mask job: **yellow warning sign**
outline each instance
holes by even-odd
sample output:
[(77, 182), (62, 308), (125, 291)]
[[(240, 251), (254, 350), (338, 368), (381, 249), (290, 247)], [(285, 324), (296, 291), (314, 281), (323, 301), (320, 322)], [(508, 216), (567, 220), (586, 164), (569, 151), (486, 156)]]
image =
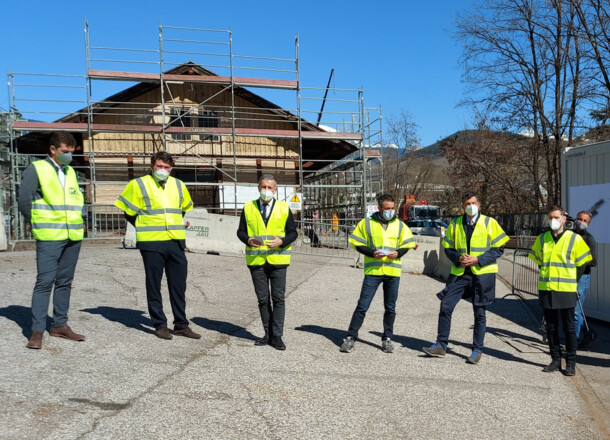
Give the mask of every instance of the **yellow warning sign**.
[(290, 201), (296, 203), (300, 203), (300, 200), (297, 193), (295, 193), (291, 199)]

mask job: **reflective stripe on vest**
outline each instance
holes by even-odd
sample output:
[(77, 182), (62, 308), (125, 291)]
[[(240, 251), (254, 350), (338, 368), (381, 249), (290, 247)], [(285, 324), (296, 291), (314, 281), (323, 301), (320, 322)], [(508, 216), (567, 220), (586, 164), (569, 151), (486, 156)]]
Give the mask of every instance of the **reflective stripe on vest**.
[(266, 241), (273, 240), (275, 236), (281, 238), (285, 237), (285, 229), (289, 214), (289, 205), (285, 202), (275, 200), (267, 224), (265, 224), (259, 209), (257, 199), (244, 204), (244, 213), (246, 220), (248, 237), (254, 237), (263, 242), (263, 246), (255, 247), (246, 245), (245, 251), (246, 255), (246, 261), (248, 266), (261, 266), (266, 262), (272, 265), (289, 265), (291, 260), (291, 245), (277, 248), (268, 248), (265, 244)]
[(138, 201), (120, 198), (122, 202), (138, 213), (136, 221), (136, 238), (137, 242), (152, 241), (186, 240), (185, 227), (182, 214), (182, 204), (184, 199), (181, 181), (169, 176), (164, 188), (161, 188), (150, 174), (135, 180), (139, 188), (144, 206), (138, 206)]
[[(385, 231), (379, 221), (373, 221), (370, 217), (364, 219), (359, 223), (350, 236), (350, 243), (355, 249), (359, 246), (366, 246), (374, 250), (383, 250), (389, 252), (396, 251), (399, 249), (413, 249), (416, 245), (409, 228), (405, 226), (403, 222), (397, 219), (389, 222)], [(370, 257), (365, 255), (364, 260), (364, 273), (367, 275), (375, 275), (379, 276), (384, 275), (399, 277), (401, 273), (401, 262), (400, 258), (392, 259), (385, 257), (381, 259)]]
[(591, 260), (590, 251), (583, 239), (572, 231), (565, 231), (556, 244), (550, 231), (549, 231), (538, 237), (532, 248), (531, 254), (531, 258), (540, 265), (540, 270), (538, 282), (538, 290), (569, 292), (573, 292), (577, 291), (577, 266)]
[[(495, 219), (481, 214), (474, 228), (470, 243), (470, 256), (477, 257), (495, 247), (501, 247), (508, 242), (509, 238), (499, 225)], [(464, 255), (468, 253), (468, 246), (466, 242), (466, 235), (463, 224), (463, 216), (460, 216), (451, 222), (441, 243), (444, 248), (455, 249), (460, 256)], [(472, 272), (476, 275), (492, 273), (498, 273), (498, 265), (494, 263), (482, 267), (478, 264), (471, 267)], [(452, 265), (451, 270), (451, 274), (458, 276), (464, 275), (465, 267)]]
[(35, 168), (42, 193), (42, 198), (33, 201), (31, 208), (31, 216), (32, 232), (35, 239), (42, 241), (55, 241), (66, 240), (81, 241), (84, 236), (84, 225), (82, 215), (84, 203), (84, 197), (79, 188), (76, 174), (73, 167), (65, 166), (65, 182), (62, 188), (56, 168), (46, 160), (38, 160), (32, 164)]

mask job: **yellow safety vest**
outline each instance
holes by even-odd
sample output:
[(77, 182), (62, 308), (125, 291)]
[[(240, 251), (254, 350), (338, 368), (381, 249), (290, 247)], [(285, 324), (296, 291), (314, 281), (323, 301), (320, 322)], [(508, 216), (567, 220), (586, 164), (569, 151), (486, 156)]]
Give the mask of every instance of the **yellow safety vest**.
[(57, 241), (64, 240), (81, 241), (84, 236), (84, 225), (82, 215), (84, 199), (79, 187), (75, 171), (72, 167), (66, 166), (64, 170), (65, 180), (63, 188), (59, 179), (56, 168), (46, 160), (38, 160), (32, 164), (36, 170), (43, 198), (33, 201), (31, 208), (31, 220), (33, 236), (36, 240), (47, 241)]
[(183, 182), (170, 176), (167, 180), (164, 188), (156, 181), (152, 175), (147, 175), (131, 181), (115, 202), (116, 206), (132, 216), (137, 216), (136, 223), (136, 238), (137, 242), (154, 241), (185, 240), (185, 228), (182, 213), (193, 209), (193, 203), (186, 187)]
[[(495, 219), (481, 214), (475, 226), (470, 242), (470, 256), (477, 257), (483, 254), (492, 248), (498, 248), (504, 246), (509, 240), (509, 238)], [(463, 215), (452, 221), (449, 225), (442, 242), (443, 247), (449, 249), (455, 249), (460, 256), (464, 255), (468, 253), (468, 246), (466, 240), (466, 235), (463, 224)], [(498, 273), (498, 265), (494, 263), (482, 267), (478, 264), (470, 267), (474, 275)], [(452, 265), (451, 270), (451, 274), (458, 276), (464, 275), (465, 269), (463, 266)]]
[[(385, 230), (379, 221), (368, 217), (360, 221), (349, 238), (349, 242), (355, 249), (359, 246), (366, 246), (375, 250), (395, 251), (399, 249), (414, 249), (416, 246), (411, 230), (400, 219), (395, 219), (389, 222)], [(391, 259), (385, 256), (381, 259), (370, 257), (365, 255), (364, 260), (364, 271), (365, 275), (375, 275), (379, 276), (384, 275), (398, 277), (401, 275), (401, 258)]]
[(538, 290), (569, 292), (577, 292), (577, 268), (592, 260), (590, 249), (582, 237), (567, 229), (555, 244), (551, 230), (538, 236), (528, 256), (540, 266), (538, 285)]
[[(268, 240), (272, 240), (275, 237), (284, 238), (286, 222), (290, 213), (289, 205), (285, 202), (275, 200), (270, 216), (266, 226), (259, 210), (257, 199), (245, 204), (244, 208), (244, 212), (246, 220), (248, 237), (255, 237), (264, 243)], [(246, 261), (248, 266), (259, 266), (263, 265), (267, 262), (272, 265), (289, 265), (291, 258), (291, 245), (274, 248), (269, 248), (264, 244), (259, 247), (253, 247), (246, 245)]]

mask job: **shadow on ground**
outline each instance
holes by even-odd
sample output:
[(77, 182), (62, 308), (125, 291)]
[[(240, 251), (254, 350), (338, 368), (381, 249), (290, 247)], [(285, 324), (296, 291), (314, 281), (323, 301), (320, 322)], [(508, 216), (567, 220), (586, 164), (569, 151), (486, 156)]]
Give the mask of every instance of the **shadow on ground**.
[(99, 306), (95, 308), (82, 309), (81, 311), (93, 314), (99, 315), (110, 321), (122, 324), (126, 327), (135, 329), (147, 333), (153, 333), (152, 327), (153, 325), (151, 319), (145, 316), (143, 311), (130, 309), (105, 306)]
[(214, 320), (201, 317), (195, 317), (190, 320), (195, 324), (203, 328), (230, 336), (254, 341), (259, 338), (247, 330), (245, 328), (226, 321)]

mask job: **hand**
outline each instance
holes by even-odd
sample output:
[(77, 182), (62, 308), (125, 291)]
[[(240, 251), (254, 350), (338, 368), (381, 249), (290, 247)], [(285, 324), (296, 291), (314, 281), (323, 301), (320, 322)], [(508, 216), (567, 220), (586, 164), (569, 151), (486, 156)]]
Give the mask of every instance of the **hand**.
[(374, 258), (378, 259), (382, 259), (382, 258), (386, 257), (386, 254), (378, 250), (375, 250), (374, 253)]
[(477, 257), (473, 257), (468, 255), (463, 259), (462, 263), (465, 267), (469, 267), (478, 264), (479, 261)]
[(394, 259), (398, 258), (398, 252), (396, 251), (392, 251), (386, 256), (390, 259)]
[(252, 247), (258, 247), (262, 246), (262, 243), (260, 241), (253, 237), (250, 237), (248, 240), (248, 245)]
[(461, 256), (459, 256), (459, 260), (460, 264), (462, 264), (463, 265), (465, 260), (469, 259), (471, 257), (467, 254)]
[(282, 246), (283, 242), (281, 238), (277, 237), (274, 236), (274, 239), (266, 242), (266, 246), (269, 248), (274, 248)]

